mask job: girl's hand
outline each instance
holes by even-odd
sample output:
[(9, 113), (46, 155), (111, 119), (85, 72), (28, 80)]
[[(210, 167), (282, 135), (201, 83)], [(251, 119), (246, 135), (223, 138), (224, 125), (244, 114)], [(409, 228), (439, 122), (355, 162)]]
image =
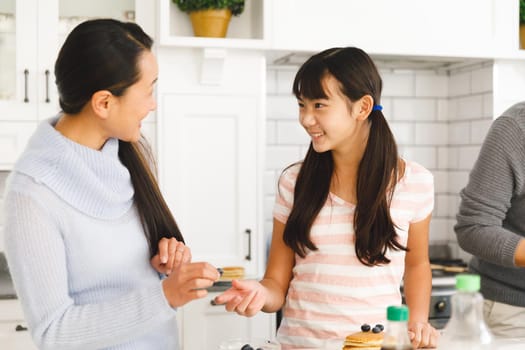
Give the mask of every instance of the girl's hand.
[(157, 255), (152, 258), (150, 262), (154, 269), (158, 272), (166, 275), (170, 275), (174, 268), (184, 263), (189, 263), (191, 260), (191, 250), (182, 242), (177, 241), (175, 238), (162, 238), (159, 242)]
[(208, 263), (204, 262), (191, 263), (187, 262), (174, 267), (172, 274), (162, 281), (162, 285), (164, 292), (166, 298), (171, 307), (180, 307), (192, 300), (205, 297), (208, 293), (206, 289), (212, 286), (214, 282), (220, 278), (220, 273), (216, 268)]
[(216, 297), (214, 300), (215, 304), (226, 304), (225, 308), (228, 311), (235, 311), (237, 314), (250, 317), (254, 315), (262, 309), (267, 299), (267, 291), (265, 287), (257, 281), (251, 280), (232, 280), (232, 287)]
[(408, 324), (409, 336), (411, 341), (414, 348), (436, 348), (440, 333), (431, 325), (427, 322), (414, 322)]

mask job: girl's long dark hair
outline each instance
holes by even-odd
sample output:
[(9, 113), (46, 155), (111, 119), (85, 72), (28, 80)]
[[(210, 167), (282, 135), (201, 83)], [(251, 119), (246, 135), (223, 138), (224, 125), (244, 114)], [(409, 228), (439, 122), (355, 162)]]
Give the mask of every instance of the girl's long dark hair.
[[(387, 249), (408, 250), (397, 241), (397, 234), (389, 210), (394, 190), (398, 177), (398, 155), (396, 142), (383, 114), (380, 110), (373, 110), (369, 116), (370, 132), (365, 151), (358, 169), (356, 194), (357, 202), (354, 214), (355, 248), (356, 255), (360, 262), (368, 266), (387, 264), (391, 261), (386, 256)], [(293, 85), (293, 92), (298, 99), (312, 99), (327, 98), (322, 82), (329, 74), (339, 81), (341, 92), (351, 101), (356, 101), (366, 95), (370, 95), (376, 105), (380, 104), (382, 82), (376, 67), (371, 58), (363, 51), (357, 48), (350, 47), (328, 49), (309, 58), (298, 70)], [(307, 250), (318, 250), (310, 237), (310, 230), (315, 219), (328, 198), (334, 167), (331, 151), (317, 153), (310, 144), (296, 181), (294, 193), (294, 203), (284, 230), (284, 242), (302, 257), (306, 256)]]
[[(59, 53), (55, 66), (55, 74), (60, 106), (64, 113), (73, 115), (79, 113), (96, 91), (107, 90), (116, 96), (122, 96), (128, 88), (140, 79), (138, 64), (140, 56), (151, 49), (153, 41), (138, 25), (111, 19), (98, 19), (84, 22), (74, 28), (67, 38)], [(183, 241), (182, 235), (161, 193), (152, 168), (154, 165), (149, 146), (143, 137), (139, 142), (128, 142), (119, 140), (119, 158), (129, 171), (134, 189), (134, 200), (148, 241), (151, 258), (156, 254), (159, 240), (164, 237), (175, 237), (178, 241)]]

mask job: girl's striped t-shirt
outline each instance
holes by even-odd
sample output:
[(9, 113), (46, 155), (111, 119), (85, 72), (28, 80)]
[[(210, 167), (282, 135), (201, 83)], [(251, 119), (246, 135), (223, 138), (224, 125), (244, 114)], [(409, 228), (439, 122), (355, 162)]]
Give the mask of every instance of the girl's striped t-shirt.
[[(362, 264), (356, 257), (354, 243), (355, 237), (353, 225), (354, 205), (331, 193), (311, 228), (310, 236), (318, 250), (308, 252), (304, 259), (295, 254), (295, 264), (283, 311), (283, 318), (278, 333), (278, 339), (284, 349), (335, 349), (340, 348), (346, 335), (359, 330), (362, 324), (385, 324), (387, 306), (401, 303), (400, 285), (403, 277), (405, 252), (389, 250), (386, 255), (391, 261), (388, 265), (368, 267)], [(427, 169), (414, 162), (405, 161), (405, 173), (396, 186), (390, 208), (391, 216), (395, 224), (399, 242), (406, 247), (409, 225), (424, 219), (432, 212), (434, 204), (433, 176)], [(285, 170), (279, 181), (279, 188), (273, 213), (275, 218), (285, 224), (292, 208), (295, 183), (300, 167), (300, 163)]]

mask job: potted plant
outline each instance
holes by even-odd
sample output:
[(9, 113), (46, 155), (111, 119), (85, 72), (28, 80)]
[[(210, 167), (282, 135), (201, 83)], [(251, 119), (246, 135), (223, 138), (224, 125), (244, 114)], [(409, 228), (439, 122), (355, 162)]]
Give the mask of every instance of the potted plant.
[(520, 0), (520, 49), (525, 49), (525, 0)]
[(231, 16), (239, 16), (244, 10), (245, 0), (171, 0), (177, 5), (180, 10), (189, 14), (195, 36), (216, 37), (225, 37)]

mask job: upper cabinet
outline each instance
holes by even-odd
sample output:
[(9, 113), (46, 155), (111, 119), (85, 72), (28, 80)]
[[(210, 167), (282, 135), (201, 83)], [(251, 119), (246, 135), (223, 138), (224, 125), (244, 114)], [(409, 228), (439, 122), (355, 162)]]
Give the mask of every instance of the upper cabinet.
[(335, 46), (358, 46), (372, 54), (412, 56), (473, 57), (484, 58), (517, 53), (519, 48), (518, 39), (518, 1), (478, 0), (442, 0), (438, 2), (415, 0), (365, 0), (326, 0), (322, 2), (314, 0), (281, 0), (275, 2), (272, 15), (273, 23), (272, 49), (302, 51), (316, 51)]
[(135, 14), (135, 0), (119, 0), (111, 1), (93, 0), (88, 2), (72, 0), (3, 0), (0, 4), (0, 120), (25, 121), (35, 120), (48, 118), (58, 111), (58, 98), (55, 86), (54, 65), (59, 49), (68, 33), (79, 23), (89, 18), (106, 17), (111, 17), (123, 20), (134, 20)]
[(90, 18), (110, 17), (122, 20), (148, 19), (147, 10), (154, 15), (155, 11), (148, 8), (145, 4), (146, 0), (92, 0), (88, 2), (76, 0), (1, 0), (0, 5), (0, 131), (0, 169), (6, 170), (10, 169), (25, 145), (39, 120), (50, 118), (59, 111), (58, 96), (55, 83), (54, 64), (60, 47), (71, 30), (79, 23)]

